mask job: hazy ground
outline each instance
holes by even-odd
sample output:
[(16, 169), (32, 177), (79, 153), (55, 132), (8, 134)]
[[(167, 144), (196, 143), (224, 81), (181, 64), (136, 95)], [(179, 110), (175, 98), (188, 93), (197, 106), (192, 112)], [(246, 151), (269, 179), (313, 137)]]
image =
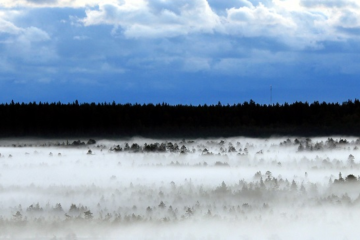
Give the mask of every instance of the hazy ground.
[(360, 206), (359, 153), (360, 141), (356, 138), (334, 138), (306, 138), (249, 139), (245, 138), (178, 140), (131, 139), (127, 141), (117, 141), (97, 140), (96, 144), (72, 145), (72, 140), (0, 140), (0, 239), (274, 239), (359, 239)]

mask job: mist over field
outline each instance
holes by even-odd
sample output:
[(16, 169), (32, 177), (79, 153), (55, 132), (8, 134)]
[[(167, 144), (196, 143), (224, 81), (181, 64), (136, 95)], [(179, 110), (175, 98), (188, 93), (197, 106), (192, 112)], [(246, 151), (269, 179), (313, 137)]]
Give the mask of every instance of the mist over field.
[(0, 141), (0, 239), (196, 239), (349, 239), (359, 239), (360, 233), (357, 228), (360, 218), (360, 204), (359, 155), (360, 139), (353, 137), (298, 138), (297, 137), (263, 139), (243, 138), (163, 140), (135, 138), (124, 140), (73, 140), (9, 139)]

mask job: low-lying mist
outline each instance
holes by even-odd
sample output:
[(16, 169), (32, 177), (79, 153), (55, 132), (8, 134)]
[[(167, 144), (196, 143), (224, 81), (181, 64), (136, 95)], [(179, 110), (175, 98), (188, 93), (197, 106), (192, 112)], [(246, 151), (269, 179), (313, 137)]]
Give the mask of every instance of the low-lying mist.
[(0, 141), (0, 239), (232, 239), (359, 239), (360, 235), (356, 228), (360, 219), (360, 168), (359, 155), (360, 139), (351, 137), (301, 138), (286, 138), (257, 139), (243, 138), (176, 140), (133, 139), (113, 141), (105, 140), (4, 140)]

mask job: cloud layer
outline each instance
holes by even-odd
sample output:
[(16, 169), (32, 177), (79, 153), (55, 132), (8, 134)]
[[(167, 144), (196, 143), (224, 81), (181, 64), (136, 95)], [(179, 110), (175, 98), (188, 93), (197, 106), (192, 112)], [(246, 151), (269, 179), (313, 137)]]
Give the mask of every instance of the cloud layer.
[(214, 89), (221, 89), (221, 79), (227, 78), (231, 87), (240, 83), (244, 86), (259, 86), (270, 83), (305, 88), (307, 83), (300, 84), (299, 79), (310, 82), (316, 81), (313, 87), (322, 85), (322, 77), (334, 81), (347, 78), (355, 79), (360, 72), (360, 62), (356, 57), (360, 48), (358, 42), (360, 34), (360, 5), (354, 0), (333, 1), (313, 0), (268, 0), (264, 1), (250, 0), (181, 0), (177, 1), (163, 0), (92, 0), (88, 1), (78, 0), (2, 0), (0, 6), (0, 78), (11, 82), (80, 83), (100, 86), (120, 84), (123, 88), (144, 89), (179, 89), (183, 87), (180, 79), (191, 78), (196, 82), (202, 79), (212, 79), (207, 85)]

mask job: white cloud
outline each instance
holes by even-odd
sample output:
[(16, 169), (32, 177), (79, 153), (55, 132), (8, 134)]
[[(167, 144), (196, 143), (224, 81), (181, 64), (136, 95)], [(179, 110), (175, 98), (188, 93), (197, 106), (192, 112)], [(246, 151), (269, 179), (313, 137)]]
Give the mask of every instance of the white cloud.
[(44, 31), (38, 28), (34, 27), (28, 27), (30, 28), (23, 29), (22, 34), (19, 35), (19, 39), (20, 41), (33, 42), (39, 42), (46, 41), (50, 40), (50, 36)]
[(119, 1), (115, 0), (1, 0), (0, 5), (0, 7), (12, 8), (17, 7), (34, 7), (32, 8), (41, 7), (70, 7), (77, 8), (90, 7), (94, 7), (101, 3), (115, 3)]
[(346, 28), (360, 28), (360, 10), (358, 9), (345, 9), (341, 11), (337, 11), (336, 18), (334, 18), (332, 22), (334, 26), (336, 26)]
[(56, 58), (56, 54), (54, 49), (51, 45), (51, 38), (49, 34), (43, 30), (39, 28), (33, 26), (27, 27), (19, 27), (11, 21), (15, 16), (21, 14), (18, 12), (10, 12), (7, 15), (5, 11), (0, 14), (0, 37), (3, 33), (3, 39), (0, 44), (4, 45), (4, 49), (2, 53), (5, 56), (13, 58), (18, 58), (26, 61), (33, 62), (45, 62), (50, 60)]
[(211, 9), (206, 0), (197, 0), (189, 1), (185, 0), (177, 2), (156, 0), (158, 1), (132, 0), (126, 0), (121, 4), (100, 4), (98, 10), (86, 10), (87, 17), (82, 20), (85, 26), (104, 24), (119, 26), (124, 29), (125, 36), (137, 38), (140, 37), (152, 38), (157, 37), (171, 37), (193, 33), (213, 33), (215, 29), (221, 26), (219, 17)]
[[(144, 0), (125, 0), (120, 3), (107, 4), (99, 3), (99, 9), (87, 9), (85, 18), (80, 21), (86, 26), (106, 24), (115, 26), (112, 34), (118, 36), (115, 31), (120, 29), (122, 34), (129, 38), (168, 38), (193, 34), (213, 33), (238, 37), (262, 37), (274, 39), (296, 49), (302, 49), (306, 48), (321, 49), (323, 41), (344, 41), (355, 36), (339, 31), (338, 27), (350, 28), (359, 27), (360, 23), (360, 14), (357, 3), (353, 0), (343, 1), (327, 1), (317, 0), (313, 1), (297, 0), (279, 0), (267, 1), (266, 5), (260, 3), (256, 5), (249, 1), (243, 0), (236, 3), (242, 7), (233, 7), (227, 2), (219, 5), (213, 1), (199, 0), (181, 0), (177, 1), (161, 0), (148, 1)], [(214, 6), (227, 7), (226, 14), (218, 15)], [(213, 2), (213, 6), (208, 4)]]
[(46, 41), (50, 40), (50, 36), (44, 31), (36, 27), (32, 26), (26, 28), (22, 27), (17, 27), (13, 20), (17, 18), (15, 17), (21, 16), (22, 12), (20, 11), (14, 11), (8, 10), (10, 11), (0, 11), (0, 34), (3, 33), (11, 35), (12, 37), (16, 37), (17, 39), (24, 40), (31, 42), (37, 42)]
[(0, 33), (5, 33), (12, 34), (16, 35), (21, 33), (22, 31), (23, 30), (17, 27), (12, 23), (3, 19), (0, 18)]
[[(218, 73), (245, 76), (277, 76), (278, 72), (277, 67), (282, 65), (287, 66), (292, 63), (301, 61), (297, 52), (304, 49), (319, 50), (326, 48), (326, 41), (343, 42), (359, 38), (354, 34), (349, 33), (345, 30), (360, 28), (360, 9), (355, 6), (353, 1), (343, 1), (336, 4), (318, 0), (314, 5), (302, 0), (274, 0), (261, 4), (256, 1), (238, 0), (215, 3), (218, 0), (163, 0), (81, 1), (77, 0), (53, 1), (19, 1), (5, 1), (0, 3), (11, 8), (0, 11), (0, 35), (3, 34), (0, 43), (5, 50), (1, 53), (5, 56), (27, 62), (42, 65), (57, 59), (57, 50), (63, 58), (58, 60), (63, 64), (64, 72), (88, 74), (98, 73), (103, 74), (126, 73), (140, 69), (155, 72), (161, 70), (165, 71)], [(36, 19), (36, 15), (29, 17), (33, 12), (41, 12), (45, 10), (25, 9), (29, 7), (62, 7), (66, 5), (72, 7), (82, 7), (83, 9), (72, 10), (62, 9), (60, 17), (56, 20), (50, 33), (43, 31), (52, 27), (24, 23), (24, 19)], [(326, 64), (326, 56), (317, 62), (309, 60), (307, 64), (323, 70), (331, 69), (343, 73), (355, 73), (359, 64), (343, 66), (340, 61), (333, 65)], [(2, 69), (9, 68), (5, 57), (2, 61)], [(56, 26), (60, 26), (65, 31), (57, 33)], [(95, 56), (103, 58), (99, 61), (91, 58)], [(17, 11), (10, 18), (9, 11)], [(17, 18), (21, 13), (28, 16)], [(107, 25), (111, 27), (104, 28), (100, 25)], [(66, 39), (66, 46), (61, 41)], [(26, 10), (15, 8), (20, 6)], [(87, 15), (81, 16), (82, 11)], [(73, 66), (68, 65), (72, 60)]]
[[(237, 37), (267, 37), (275, 39), (299, 50), (307, 47), (319, 49), (322, 41), (344, 41), (355, 36), (341, 31), (337, 28), (360, 28), (360, 5), (357, 0), (266, 0), (262, 1), (252, 0), (226, 0), (222, 1), (216, 0), (90, 0), (2, 0), (0, 6), (11, 9), (18, 7), (59, 7), (84, 8), (87, 16), (81, 19), (77, 16), (70, 16), (71, 23), (77, 26), (110, 25), (114, 26), (112, 35), (117, 37), (122, 35), (128, 38), (170, 38), (180, 36), (186, 36), (190, 34), (222, 34)], [(0, 31), (15, 32), (19, 30), (8, 22), (0, 22)]]
[(295, 30), (297, 26), (291, 18), (283, 16), (274, 9), (270, 9), (261, 4), (257, 5), (259, 6), (253, 7), (243, 7), (236, 9), (232, 8), (227, 11), (227, 21), (228, 19), (227, 27), (229, 34), (238, 34), (241, 36), (251, 37), (262, 36), (267, 36), (272, 37), (280, 35), (286, 35)]
[(355, 7), (359, 7), (358, 1), (354, 0), (300, 0), (300, 4), (305, 7), (310, 8), (345, 8), (349, 7), (353, 8)]

